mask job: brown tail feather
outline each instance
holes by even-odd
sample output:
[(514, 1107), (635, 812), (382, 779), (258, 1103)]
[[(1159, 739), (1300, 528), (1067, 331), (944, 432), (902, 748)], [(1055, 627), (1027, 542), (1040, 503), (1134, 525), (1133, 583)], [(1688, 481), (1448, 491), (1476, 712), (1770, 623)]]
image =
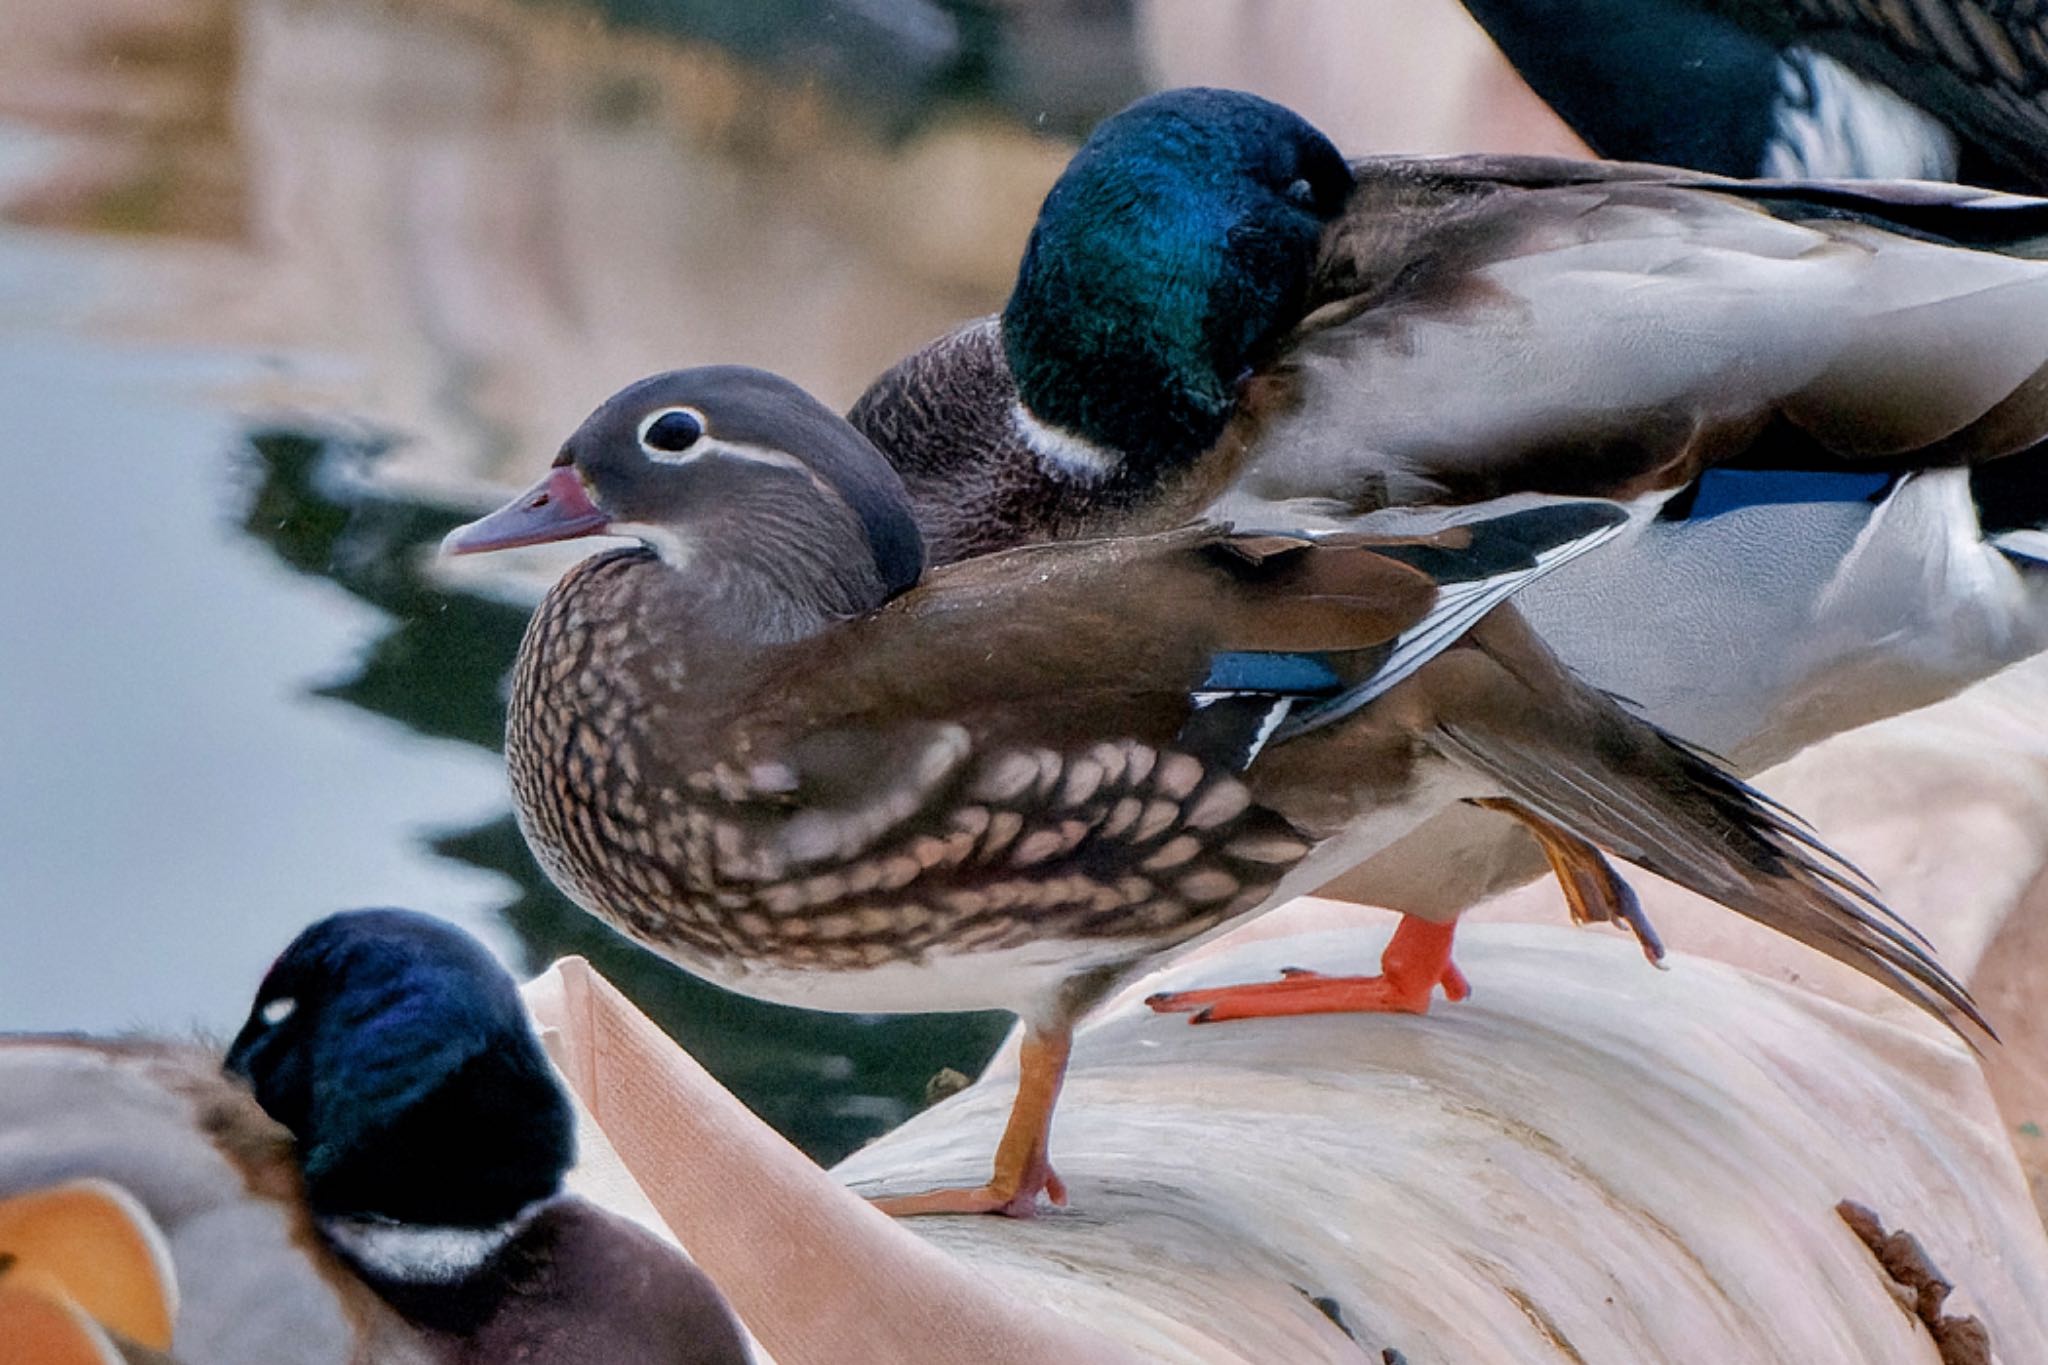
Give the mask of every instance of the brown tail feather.
[[(1936, 960), (1924, 937), (1884, 905), (1862, 875), (1835, 855), (1791, 815), (1702, 754), (1584, 691), (1585, 703), (1568, 742), (1549, 727), (1490, 723), (1484, 711), (1439, 719), (1436, 738), (1444, 750), (1492, 777), (1516, 801), (1577, 836), (1844, 962), (1910, 999), (1967, 1038), (1962, 1019), (1997, 1037), (1964, 987)], [(1583, 742), (1589, 725), (1598, 742)]]
[[(1775, 827), (1781, 834), (1820, 855), (1830, 879), (1846, 877), (1849, 883), (1843, 887), (1855, 894), (1880, 895), (1875, 881), (1856, 864), (1827, 845), (1801, 814), (1735, 775), (1732, 764), (1718, 753), (1657, 727), (1658, 732), (1666, 742), (1718, 772), (1757, 804), (1778, 818)], [(1886, 907), (1886, 913), (1921, 943), (1929, 942), (1920, 931)]]

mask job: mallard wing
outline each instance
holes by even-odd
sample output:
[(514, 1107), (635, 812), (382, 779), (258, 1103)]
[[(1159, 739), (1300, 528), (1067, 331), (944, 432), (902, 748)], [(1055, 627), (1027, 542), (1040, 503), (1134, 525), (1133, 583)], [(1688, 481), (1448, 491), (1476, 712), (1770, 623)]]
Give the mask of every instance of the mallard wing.
[(1336, 524), (1384, 504), (1479, 501), (1515, 492), (1630, 498), (1669, 496), (1711, 465), (1894, 469), (1982, 460), (2028, 448), (2048, 434), (2048, 263), (2026, 258), (2048, 229), (2048, 202), (1940, 185), (1730, 181), (1655, 168), (1492, 157), (1362, 163), (1353, 211), (1328, 236), (1314, 309), (1271, 366), (1248, 384), (1238, 435), (1252, 444), (1249, 467), (1220, 514), (1279, 524)]

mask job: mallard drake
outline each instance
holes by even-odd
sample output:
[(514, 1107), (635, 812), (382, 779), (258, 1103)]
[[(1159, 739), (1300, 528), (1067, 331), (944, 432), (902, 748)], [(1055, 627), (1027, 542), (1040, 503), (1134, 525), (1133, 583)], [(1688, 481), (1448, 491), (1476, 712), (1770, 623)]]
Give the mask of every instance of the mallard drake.
[[(987, 1184), (887, 1202), (892, 1212), (1032, 1212), (1039, 1194), (1065, 1198), (1048, 1158), (1048, 1129), (1076, 1018), (1138, 964), (1322, 881), (1448, 804), (1476, 800), (1535, 831), (1581, 917), (1621, 921), (1662, 952), (1603, 847), (1849, 962), (1940, 1013), (1975, 1015), (1960, 987), (1793, 823), (1701, 757), (1577, 683), (1501, 603), (1516, 586), (1618, 531), (1626, 514), (1606, 502), (1504, 509), (1411, 541), (1234, 534), (1210, 526), (1022, 548), (924, 573), (922, 542), (903, 484), (873, 445), (794, 385), (754, 369), (716, 367), (663, 374), (624, 389), (586, 419), (536, 486), (443, 542), (463, 554), (603, 533), (635, 535), (643, 544), (586, 559), (557, 582), (534, 616), (515, 667), (506, 751), (520, 824), (543, 867), (583, 907), (680, 964), (733, 989), (811, 1008), (866, 1011), (1012, 1009), (1026, 1025), (1019, 1094)], [(1268, 1012), (1424, 1008), (1435, 989), (1462, 994), (1446, 927), (1405, 923), (1380, 978), (1292, 977), (1261, 1000)]]
[[(32, 1208), (45, 1246), (51, 1225), (91, 1215), (102, 1229), (82, 1238), (138, 1283), (136, 1243), (167, 1248), (158, 1318), (134, 1309), (109, 1318), (88, 1295), (67, 1295), (124, 1341), (207, 1362), (690, 1362), (738, 1365), (751, 1358), (715, 1287), (664, 1241), (561, 1190), (574, 1149), (572, 1112), (504, 970), (468, 935), (428, 916), (386, 909), (336, 914), (301, 933), (270, 970), (228, 1055), (192, 1044), (19, 1036), (0, 1041), (0, 1199), (0, 1260), (9, 1253), (7, 1208)], [(131, 1235), (110, 1235), (106, 1199), (130, 1214)], [(56, 1215), (44, 1207), (53, 1186), (65, 1195)]]
[[(2048, 634), (2038, 579), (2012, 562), (2042, 551), (2048, 475), (2031, 449), (2048, 435), (2048, 406), (2035, 393), (2048, 353), (2048, 263), (2013, 255), (2048, 245), (2048, 203), (1956, 187), (1737, 182), (1662, 168), (1509, 157), (1345, 161), (1318, 131), (1284, 108), (1241, 92), (1195, 89), (1150, 96), (1100, 126), (1047, 197), (1004, 313), (967, 324), (889, 370), (848, 414), (902, 471), (935, 563), (1037, 539), (1174, 522), (1207, 507), (1252, 525), (1336, 526), (1407, 504), (1469, 503), (1515, 491), (1624, 498), (1676, 535), (1735, 509), (1860, 507), (1854, 540), (1922, 570), (1904, 610), (1981, 619), (1986, 660), (2023, 657)], [(1803, 542), (1840, 534), (1795, 519), (1773, 587), (1821, 619), (1847, 549), (1817, 561)], [(1741, 621), (1703, 586), (1657, 605), (1681, 634), (1695, 617)], [(1781, 642), (1745, 639), (1738, 627), (1715, 638), (1723, 655), (1740, 660)], [(1839, 623), (1871, 644), (1896, 633), (1895, 619)], [(1769, 717), (1780, 697), (1745, 695), (1747, 714)], [(1740, 693), (1751, 669), (1731, 667), (1714, 683)], [(1691, 739), (1684, 714), (1636, 698)], [(1573, 658), (1597, 682), (1609, 660)]]
[[(1046, 538), (1154, 526), (1200, 512), (1254, 526), (1399, 529), (1406, 505), (1475, 503), (1509, 493), (1600, 495), (1632, 502), (1636, 529), (1533, 586), (1516, 604), (1581, 677), (1636, 702), (1654, 722), (1753, 771), (1835, 731), (1930, 702), (2048, 645), (2048, 570), (2041, 567), (2048, 475), (2034, 446), (2048, 435), (2048, 264), (2015, 256), (2048, 230), (2048, 203), (1947, 186), (1738, 182), (1656, 167), (1509, 157), (1344, 160), (1326, 137), (1288, 110), (1242, 92), (1196, 89), (1153, 95), (1101, 125), (1047, 196), (1005, 311), (944, 336), (879, 378), (848, 415), (901, 470), (936, 562)], [(1346, 892), (1437, 921), (1530, 874), (1532, 850), (1511, 824), (1465, 807), (1347, 880)]]
[(1465, 5), (1534, 89), (1603, 157), (1655, 161), (1736, 176), (1956, 179), (2034, 192), (2048, 190), (2048, 23), (2033, 7), (1964, 0), (1919, 0), (1889, 5), (1851, 5), (1802, 0), (1464, 0)]

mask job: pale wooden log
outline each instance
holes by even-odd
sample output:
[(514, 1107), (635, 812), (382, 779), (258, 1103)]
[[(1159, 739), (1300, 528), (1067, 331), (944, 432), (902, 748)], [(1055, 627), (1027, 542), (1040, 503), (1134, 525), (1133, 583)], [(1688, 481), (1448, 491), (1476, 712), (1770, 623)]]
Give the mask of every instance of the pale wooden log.
[[(1105, 1336), (1028, 1302), (870, 1208), (760, 1121), (581, 959), (566, 959), (525, 988), (529, 1006), (572, 1090), (688, 1254), (714, 1278), (753, 1335), (783, 1365), (876, 1361), (942, 1365), (1053, 1365), (1126, 1362), (1134, 1357)], [(596, 1199), (617, 1174), (611, 1171), (583, 1190)]]
[[(1877, 1263), (1833, 1211), (1846, 1197), (1917, 1236), (1958, 1288), (1948, 1311), (1981, 1317), (2003, 1362), (2048, 1360), (2048, 1246), (1973, 1058), (1961, 1046), (1720, 964), (1682, 957), (1660, 974), (1616, 934), (1484, 924), (1463, 945), (1475, 1000), (1424, 1019), (1339, 1017), (1198, 1027), (1147, 1012), (1133, 990), (1081, 1033), (1053, 1141), (1073, 1204), (1028, 1224), (974, 1217), (887, 1225), (810, 1167), (581, 967), (589, 997), (567, 1029), (589, 1029), (587, 1065), (570, 1073), (657, 1206), (785, 1365), (812, 1360), (1085, 1359), (1108, 1346), (1026, 1342), (1065, 1320), (1155, 1360), (1355, 1361), (1394, 1347), (1410, 1362), (1855, 1362), (1922, 1365), (1936, 1359), (1925, 1328), (1899, 1308)], [(835, 1174), (868, 1193), (982, 1179), (1015, 1079), (1007, 1056), (980, 1083), (855, 1155)], [(1246, 936), (1212, 945), (1137, 989), (1259, 977), (1290, 963), (1340, 971), (1371, 967), (1388, 918), (1354, 907), (1303, 901)], [(898, 1329), (940, 1323), (965, 1332), (969, 1354), (906, 1353)], [(1313, 1300), (1333, 1305), (1355, 1342)]]

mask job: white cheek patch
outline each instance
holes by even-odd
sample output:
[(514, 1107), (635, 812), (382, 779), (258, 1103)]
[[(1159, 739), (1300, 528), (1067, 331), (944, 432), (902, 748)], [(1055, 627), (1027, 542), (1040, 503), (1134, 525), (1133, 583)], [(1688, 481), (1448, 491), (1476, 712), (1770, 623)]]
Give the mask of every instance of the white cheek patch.
[(697, 547), (694, 541), (672, 528), (652, 523), (616, 521), (607, 528), (607, 534), (633, 538), (638, 540), (654, 552), (664, 565), (676, 569), (686, 568), (695, 556)]
[(259, 1011), (261, 1018), (266, 1025), (276, 1027), (290, 1018), (297, 1008), (297, 1001), (291, 997), (278, 997), (264, 1004)]

